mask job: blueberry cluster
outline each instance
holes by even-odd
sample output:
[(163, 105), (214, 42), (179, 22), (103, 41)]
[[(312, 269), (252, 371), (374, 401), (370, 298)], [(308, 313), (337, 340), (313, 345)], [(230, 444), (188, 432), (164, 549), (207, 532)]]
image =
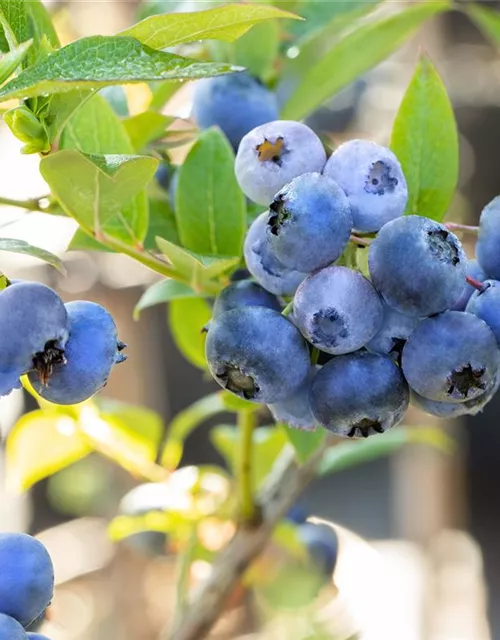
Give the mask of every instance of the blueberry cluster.
[[(401, 422), (411, 401), (431, 414), (444, 417), (478, 413), (494, 395), (500, 382), (500, 282), (483, 279), (500, 276), (500, 197), (483, 211), (477, 251), (478, 262), (468, 260), (457, 237), (444, 225), (419, 215), (404, 215), (408, 198), (407, 184), (400, 163), (389, 149), (369, 141), (355, 140), (344, 143), (327, 159), (324, 147), (314, 132), (301, 122), (274, 121), (256, 127), (241, 139), (235, 162), (236, 178), (247, 197), (269, 208), (250, 225), (243, 251), (250, 279), (231, 283), (217, 298), (206, 341), (206, 357), (211, 374), (222, 387), (247, 400), (267, 404), (275, 419), (301, 429), (313, 429), (318, 424), (340, 436), (364, 437), (383, 432)], [(350, 242), (367, 248), (369, 279), (356, 269), (345, 266)]]
[(54, 573), (51, 559), (46, 549), (41, 543), (29, 535), (14, 533), (1, 533), (0, 541), (0, 638), (7, 640), (50, 640), (45, 636), (27, 630), (37, 628), (39, 620), (43, 620), (47, 608), (52, 600), (54, 588)]
[(121, 353), (126, 345), (118, 340), (115, 323), (107, 311), (100, 305), (86, 301), (76, 301), (65, 304), (54, 290), (47, 286), (36, 282), (13, 281), (0, 294), (0, 397), (20, 387), (20, 376), (27, 374), (32, 385), (39, 395), (49, 401), (63, 405), (79, 403), (91, 397), (105, 385), (113, 365), (124, 361), (126, 357)]

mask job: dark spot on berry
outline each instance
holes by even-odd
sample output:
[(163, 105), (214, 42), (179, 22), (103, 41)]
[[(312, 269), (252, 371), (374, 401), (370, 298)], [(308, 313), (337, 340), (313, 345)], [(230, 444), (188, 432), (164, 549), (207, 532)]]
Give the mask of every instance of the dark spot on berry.
[(448, 382), (449, 386), (447, 390), (448, 395), (452, 396), (456, 392), (465, 400), (468, 396), (469, 392), (476, 389), (481, 390), (485, 390), (486, 386), (482, 379), (485, 372), (485, 368), (473, 369), (471, 365), (469, 364), (457, 370), (454, 370), (448, 378)]
[(66, 360), (63, 349), (57, 347), (57, 341), (48, 341), (45, 346), (44, 351), (36, 353), (33, 359), (33, 369), (37, 371), (43, 385), (47, 384), (53, 371), (55, 365), (62, 364), (66, 364)]
[(381, 425), (379, 421), (365, 418), (359, 422), (354, 425), (348, 433), (347, 436), (351, 438), (356, 436), (359, 430), (359, 436), (365, 438), (369, 437), (371, 431), (381, 434), (384, 433), (384, 429)]
[(272, 234), (278, 236), (280, 229), (286, 221), (290, 219), (291, 215), (286, 206), (285, 201), (285, 196), (280, 193), (270, 205), (270, 211), (267, 224)]
[(258, 157), (261, 162), (272, 162), (278, 166), (282, 166), (282, 158), (289, 152), (285, 144), (283, 136), (278, 136), (274, 142), (264, 137), (264, 141), (255, 147)]
[(223, 384), (224, 388), (246, 399), (251, 400), (257, 395), (259, 388), (252, 376), (249, 376), (238, 367), (231, 365), (224, 365), (216, 370), (216, 376)]
[(333, 347), (337, 345), (339, 338), (346, 338), (349, 334), (344, 318), (333, 308), (325, 308), (313, 314), (312, 319), (313, 328), (312, 329), (312, 336), (311, 343), (316, 344), (320, 343), (323, 345)]
[(400, 363), (403, 349), (406, 343), (406, 340), (396, 337), (392, 337), (392, 345), (389, 351), (389, 354), (396, 356), (398, 362)]
[(449, 232), (444, 229), (436, 229), (427, 232), (429, 248), (434, 257), (443, 262), (450, 262), (455, 266), (460, 262), (459, 249), (453, 237)]
[(377, 195), (383, 195), (387, 192), (389, 193), (393, 192), (398, 183), (398, 179), (392, 176), (390, 166), (382, 161), (377, 161), (372, 164), (365, 182), (365, 192)]

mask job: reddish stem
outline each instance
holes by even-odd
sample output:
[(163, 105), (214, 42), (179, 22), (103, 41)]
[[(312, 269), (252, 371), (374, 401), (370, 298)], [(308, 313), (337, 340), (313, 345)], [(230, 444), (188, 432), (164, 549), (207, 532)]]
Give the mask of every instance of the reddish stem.
[(476, 234), (478, 233), (479, 228), (478, 226), (466, 225), (452, 222), (448, 222), (443, 225), (448, 229), (454, 231), (461, 231)]
[(469, 284), (479, 291), (481, 291), (484, 287), (484, 283), (470, 276), (466, 276), (466, 280), (468, 284)]

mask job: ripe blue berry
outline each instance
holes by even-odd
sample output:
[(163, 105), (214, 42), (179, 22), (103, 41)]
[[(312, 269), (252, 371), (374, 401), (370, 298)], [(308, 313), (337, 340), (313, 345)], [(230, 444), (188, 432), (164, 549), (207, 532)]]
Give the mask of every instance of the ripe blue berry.
[(215, 300), (212, 313), (212, 319), (215, 320), (223, 313), (229, 310), (243, 306), (263, 306), (277, 311), (281, 311), (281, 307), (276, 297), (267, 291), (258, 284), (250, 280), (240, 280), (229, 285), (222, 290), (218, 295)]
[(308, 274), (287, 268), (276, 258), (266, 236), (268, 214), (264, 212), (252, 224), (249, 229), (244, 244), (244, 254), (247, 268), (260, 285), (270, 293), (287, 296), (294, 294), (298, 286)]
[[(54, 574), (51, 559), (45, 547), (33, 537), (24, 534), (14, 533), (2, 533), (0, 537), (0, 613), (10, 616), (26, 627), (43, 613), (52, 599), (54, 586)], [(11, 638), (0, 633), (0, 637)]]
[(352, 227), (352, 220), (349, 204), (343, 191), (336, 183), (318, 173), (308, 173), (294, 179), (279, 192), (271, 204), (267, 224), (267, 237), (274, 254), (286, 267), (304, 272), (311, 272), (329, 265), (339, 258), (348, 243)]
[(498, 377), (488, 386), (483, 394), (471, 400), (460, 403), (452, 402), (434, 401), (419, 395), (415, 392), (411, 392), (411, 403), (426, 412), (437, 417), (450, 419), (467, 415), (476, 415), (484, 410), (486, 406), (492, 399), (498, 390), (500, 382), (500, 376), (496, 376)]
[(297, 533), (300, 540), (305, 546), (316, 570), (330, 579), (334, 572), (336, 566), (339, 548), (339, 541), (336, 533), (331, 527), (306, 522), (297, 528)]
[(0, 638), (3, 640), (26, 640), (27, 636), (23, 627), (16, 620), (9, 616), (4, 614), (0, 614)]
[(155, 178), (158, 184), (163, 190), (168, 192), (173, 175), (173, 166), (166, 162), (161, 162), (155, 174)]
[(336, 355), (354, 352), (368, 343), (381, 327), (383, 316), (383, 307), (379, 296), (369, 281), (358, 272), (344, 267), (331, 266), (306, 278), (298, 288), (293, 301), (293, 320), (306, 339), (320, 350)]
[(254, 77), (245, 72), (241, 72), (200, 80), (196, 83), (193, 101), (193, 117), (200, 129), (206, 129), (212, 126), (218, 126), (226, 135), (235, 150), (243, 137), (255, 127), (278, 119), (278, 105), (276, 96)]
[(390, 149), (366, 140), (352, 140), (341, 145), (331, 156), (325, 166), (324, 174), (339, 184), (346, 194), (352, 209), (354, 228), (365, 233), (377, 231), (388, 222), (402, 215), (406, 207), (408, 196), (407, 184), (399, 162)]
[(483, 210), (480, 217), (478, 240), (476, 246), (476, 256), (480, 265), (489, 278), (500, 280), (500, 196), (496, 196)]
[(371, 352), (389, 355), (397, 360), (407, 339), (411, 334), (419, 322), (418, 318), (407, 316), (389, 307), (384, 301), (383, 306), (383, 319), (382, 324), (379, 330), (372, 340), (366, 344), (366, 348)]
[(345, 437), (367, 437), (373, 434), (381, 433), (397, 425), (402, 419), (408, 407), (409, 401), (409, 393), (408, 386), (399, 368), (390, 357), (366, 352), (358, 352), (331, 359), (316, 375), (311, 388), (311, 405), (314, 416), (320, 424), (333, 433)]
[(19, 282), (3, 290), (0, 294), (0, 395), (5, 395), (19, 385), (19, 376), (35, 368), (40, 372), (41, 377), (45, 379), (55, 364), (63, 361), (65, 345), (68, 337), (68, 321), (66, 309), (62, 301), (55, 291), (45, 285), (34, 282)]
[(218, 385), (239, 396), (258, 403), (274, 403), (285, 399), (298, 390), (308, 375), (310, 364), (308, 348), (298, 330), (284, 317), (276, 311), (263, 307), (241, 307), (225, 313), (212, 323), (206, 339), (206, 355), (209, 368)]
[(450, 309), (462, 293), (467, 263), (467, 259), (458, 238), (442, 225), (432, 220), (418, 216), (405, 216), (388, 223), (381, 229), (369, 250), (369, 268), (372, 282), (389, 306), (405, 314), (417, 317), (429, 316)]
[(280, 422), (285, 423), (294, 428), (306, 431), (314, 431), (316, 428), (316, 421), (312, 413), (310, 403), (310, 390), (313, 379), (320, 367), (312, 366), (308, 375), (301, 387), (290, 397), (276, 403), (267, 405), (276, 422)]
[(411, 388), (423, 397), (438, 401), (455, 402), (469, 401), (482, 395), (497, 377), (500, 365), (500, 354), (494, 335), (486, 323), (472, 314), (455, 311), (448, 311), (437, 316), (423, 320), (412, 333), (403, 349), (402, 360), (402, 369)]
[(298, 122), (277, 120), (257, 127), (248, 133), (241, 141), (236, 158), (235, 167), (236, 176), (243, 192), (256, 203), (268, 206), (281, 189), (295, 178), (305, 173), (322, 172), (326, 161), (326, 153), (318, 136), (304, 124)]
[[(464, 282), (462, 292), (460, 296), (453, 305), (452, 310), (460, 311), (464, 311), (470, 298), (475, 290), (473, 286), (466, 282)], [(487, 279), (487, 277), (484, 271), (476, 260), (469, 260), (466, 267), (466, 275), (481, 282)]]
[(305, 523), (308, 517), (308, 513), (304, 507), (300, 504), (296, 502), (289, 510), (285, 516), (285, 519), (296, 524), (301, 524)]
[(487, 280), (483, 282), (482, 290), (475, 290), (470, 299), (466, 307), (466, 311), (482, 319), (491, 329), (499, 345), (500, 345), (500, 282), (493, 280)]
[(51, 640), (46, 636), (41, 634), (35, 633), (29, 633), (28, 631), (27, 636), (28, 640)]
[(126, 345), (118, 340), (115, 323), (109, 313), (100, 305), (86, 301), (74, 301), (66, 305), (69, 322), (69, 337), (65, 351), (66, 364), (56, 364), (47, 380), (43, 380), (34, 372), (29, 374), (30, 381), (37, 393), (45, 399), (61, 405), (76, 404), (84, 401), (97, 393), (106, 383), (114, 364), (124, 361), (126, 357), (121, 352)]

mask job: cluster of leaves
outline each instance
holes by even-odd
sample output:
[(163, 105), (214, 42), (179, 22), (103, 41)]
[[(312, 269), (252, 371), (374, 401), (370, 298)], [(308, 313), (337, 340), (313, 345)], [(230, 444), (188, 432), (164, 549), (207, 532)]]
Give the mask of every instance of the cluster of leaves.
[[(234, 152), (220, 130), (176, 129), (176, 118), (165, 114), (165, 105), (186, 81), (247, 68), (270, 86), (288, 87), (281, 117), (301, 120), (401, 46), (425, 21), (456, 7), (450, 0), (425, 0), (401, 5), (382, 1), (316, 2), (294, 0), (274, 6), (258, 2), (220, 6), (194, 13), (154, 13), (166, 0), (147, 4), (150, 16), (116, 36), (92, 36), (61, 46), (50, 17), (40, 0), (0, 0), (0, 102), (6, 105), (3, 117), (13, 133), (24, 143), (24, 153), (41, 153), (40, 172), (50, 187), (51, 199), (47, 207), (36, 201), (25, 203), (27, 208), (71, 217), (80, 225), (68, 249), (102, 250), (125, 254), (165, 276), (140, 299), (136, 311), (169, 301), (169, 325), (180, 350), (193, 365), (205, 370), (204, 339), (199, 329), (211, 318), (208, 299), (218, 293), (242, 262), (242, 247), (247, 225), (257, 212), (248, 205), (234, 177)], [(177, 482), (185, 438), (208, 418), (230, 414), (255, 419), (259, 408), (221, 392), (205, 397), (175, 417), (166, 432), (159, 416), (147, 409), (97, 399), (72, 407), (59, 407), (39, 400), (40, 408), (22, 417), (6, 441), (9, 486), (22, 490), (96, 451), (113, 460), (139, 478), (180, 486), (189, 499), (163, 516), (120, 517), (111, 524), (111, 535), (117, 539), (145, 529), (186, 532), (210, 514), (226, 521), (234, 517), (230, 475), (221, 469), (205, 468), (190, 471), (189, 481)], [(408, 210), (442, 221), (453, 197), (458, 179), (459, 148), (455, 119), (444, 85), (429, 58), (422, 54), (396, 117), (390, 144), (403, 166), (410, 191)], [(252, 485), (256, 492), (269, 474), (278, 456), (290, 445), (302, 464), (324, 444), (326, 432), (304, 433), (280, 425), (256, 427), (250, 436), (254, 454)], [(447, 440), (435, 430), (402, 428), (363, 443), (344, 443), (326, 451), (319, 468), (321, 475), (391, 452), (407, 443), (422, 442), (444, 448)], [(191, 145), (179, 172), (174, 204), (155, 186), (153, 178), (160, 159), (165, 159), (173, 146), (187, 142)], [(234, 473), (239, 435), (232, 425), (221, 424), (211, 431), (211, 440)], [(485, 6), (467, 3), (462, 8), (493, 42), (500, 44), (500, 15)], [(18, 240), (0, 238), (0, 250), (27, 252), (63, 270), (60, 259)], [(148, 100), (144, 111), (131, 115), (121, 85), (140, 84)], [(206, 501), (204, 474), (216, 474), (221, 492)], [(190, 557), (210, 558), (208, 548), (190, 547)]]

